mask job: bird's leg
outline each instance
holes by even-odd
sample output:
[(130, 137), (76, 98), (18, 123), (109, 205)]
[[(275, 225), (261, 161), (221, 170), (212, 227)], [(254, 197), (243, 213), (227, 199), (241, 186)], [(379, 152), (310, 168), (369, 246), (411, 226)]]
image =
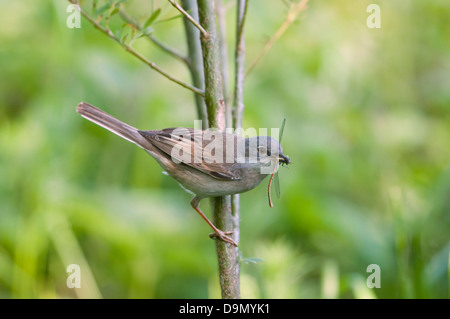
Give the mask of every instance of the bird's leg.
[(191, 202), (191, 205), (202, 218), (207, 222), (209, 226), (213, 229), (214, 233), (208, 235), (212, 238), (216, 237), (220, 239), (237, 247), (238, 246), (235, 241), (231, 238), (226, 235), (230, 235), (234, 232), (224, 232), (219, 229), (216, 227), (214, 225), (203, 213), (199, 208), (199, 203), (201, 199), (200, 197), (196, 196), (195, 196)]

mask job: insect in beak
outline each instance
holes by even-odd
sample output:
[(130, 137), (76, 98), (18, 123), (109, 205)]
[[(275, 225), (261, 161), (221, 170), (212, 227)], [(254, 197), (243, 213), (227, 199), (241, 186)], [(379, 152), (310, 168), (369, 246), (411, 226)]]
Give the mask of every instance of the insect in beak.
[(289, 157), (282, 154), (279, 154), (279, 155), (278, 159), (280, 163), (284, 164), (288, 164), (286, 165), (290, 164), (290, 159)]

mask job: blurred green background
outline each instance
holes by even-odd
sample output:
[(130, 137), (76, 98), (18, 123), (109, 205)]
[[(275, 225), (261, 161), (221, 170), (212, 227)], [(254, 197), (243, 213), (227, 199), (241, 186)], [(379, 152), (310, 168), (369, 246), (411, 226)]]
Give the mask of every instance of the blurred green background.
[[(246, 80), (244, 127), (278, 127), (285, 116), (287, 120), (282, 145), (294, 164), (280, 170), (281, 198), (269, 209), (267, 198), (267, 180), (254, 190), (241, 196), (241, 258), (261, 258), (263, 262), (242, 264), (241, 291), (245, 298), (449, 298), (450, 202), (450, 3), (446, 0), (383, 0), (313, 1)], [(176, 126), (192, 127), (196, 114), (192, 93), (158, 75), (82, 19), (80, 30), (66, 27), (68, 1), (23, 1), (1, 0), (0, 5), (0, 257), (0, 298), (220, 298), (215, 245), (206, 235), (211, 231), (190, 206), (190, 197), (141, 149), (80, 117), (74, 109), (81, 100), (91, 103), (140, 129), (157, 129)], [(286, 18), (287, 8), (283, 1), (254, 1), (250, 1), (246, 30), (248, 66)], [(184, 66), (144, 39), (136, 40), (133, 47), (173, 75), (188, 82), (190, 78)], [(154, 24), (154, 35), (183, 52), (187, 49), (181, 19)], [(142, 23), (152, 13), (151, 1), (126, 1), (125, 8)], [(366, 7), (373, 2), (381, 6), (381, 29), (368, 29)], [(67, 289), (67, 265), (81, 265), (82, 288)], [(366, 287), (369, 264), (380, 265), (381, 288)], [(235, 15), (233, 6), (227, 15), (231, 65)], [(154, 7), (162, 6), (161, 20), (178, 14), (166, 1), (154, 1)], [(201, 206), (210, 217), (209, 201), (204, 200)]]

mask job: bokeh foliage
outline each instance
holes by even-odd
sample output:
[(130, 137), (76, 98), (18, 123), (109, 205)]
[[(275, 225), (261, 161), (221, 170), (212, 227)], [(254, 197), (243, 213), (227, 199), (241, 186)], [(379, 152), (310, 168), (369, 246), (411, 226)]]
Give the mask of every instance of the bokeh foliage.
[[(450, 160), (450, 4), (444, 0), (418, 1), (382, 0), (322, 1), (311, 0), (308, 8), (246, 79), (244, 127), (278, 127), (285, 116), (287, 120), (282, 145), (294, 164), (280, 170), (282, 197), (271, 210), (268, 206), (265, 180), (258, 188), (241, 196), (241, 258), (253, 257), (264, 261), (242, 263), (242, 297), (254, 298), (445, 298), (449, 297)], [(149, 69), (83, 20), (81, 29), (67, 29), (67, 1), (0, 1), (0, 233), (0, 298), (110, 297), (115, 298), (220, 298), (214, 244), (208, 237), (209, 228), (189, 206), (190, 195), (181, 190), (144, 151), (77, 116), (74, 108), (81, 100), (94, 104), (138, 128), (153, 129), (177, 126), (192, 126), (196, 114), (192, 94)], [(283, 21), (287, 10), (284, 1), (250, 1), (246, 32), (248, 63)], [(141, 38), (133, 46), (175, 76), (189, 82), (186, 67)], [(187, 48), (180, 18), (154, 24), (154, 35), (182, 51)], [(125, 7), (142, 23), (152, 14), (151, 1), (128, 0)], [(82, 289), (66, 288), (66, 266), (73, 263), (81, 265)], [(381, 5), (382, 29), (368, 29), (366, 7), (372, 2)], [(378, 264), (381, 269), (381, 289), (368, 289), (366, 283), (368, 264)], [(178, 12), (165, 1), (153, 1), (154, 8), (162, 7), (158, 20), (174, 17)], [(228, 15), (229, 26), (234, 26), (234, 9)], [(111, 19), (111, 27), (120, 28), (120, 21)], [(229, 28), (229, 44), (233, 43), (234, 29)], [(209, 212), (207, 200), (201, 206)]]

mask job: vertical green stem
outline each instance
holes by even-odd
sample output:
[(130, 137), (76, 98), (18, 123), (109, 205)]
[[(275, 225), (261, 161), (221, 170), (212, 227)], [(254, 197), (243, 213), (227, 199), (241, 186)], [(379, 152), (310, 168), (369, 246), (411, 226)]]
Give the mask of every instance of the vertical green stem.
[(226, 122), (227, 128), (232, 126), (232, 115), (230, 102), (228, 82), (229, 82), (228, 59), (228, 48), (226, 38), (226, 9), (224, 5), (223, 0), (215, 0), (218, 28), (218, 38), (220, 51), (221, 61), (222, 78), (223, 86), (224, 97), (226, 112)]
[[(214, 1), (208, 0), (197, 0), (198, 6), (199, 22), (208, 34), (201, 34), (200, 37), (203, 55), (203, 61), (205, 80), (205, 100), (208, 116), (209, 126), (218, 128), (223, 132), (226, 127), (226, 117), (221, 68), (220, 51), (217, 33), (215, 10), (214, 5)], [(240, 279), (239, 250), (240, 249), (217, 239), (216, 243), (219, 271), (219, 277), (221, 288), (222, 298), (227, 299), (231, 299), (240, 298)], [(211, 200), (215, 225), (220, 229), (224, 231), (233, 231), (233, 240), (239, 241), (239, 227), (235, 228), (237, 224), (233, 222), (231, 211), (231, 200), (229, 195), (225, 197), (216, 197)]]
[[(248, 0), (237, 0), (236, 30), (235, 64), (235, 82), (232, 120), (234, 129), (238, 129), (242, 128), (242, 123), (244, 107), (244, 98), (245, 62), (245, 42), (244, 31), (245, 21), (248, 5)], [(239, 229), (240, 211), (240, 194), (236, 194), (232, 196), (231, 202), (232, 220), (236, 228)]]
[[(200, 41), (200, 31), (186, 18), (183, 19), (188, 49), (188, 61), (192, 82), (194, 86), (204, 90), (204, 73), (203, 66), (202, 49)], [(206, 108), (204, 98), (198, 94), (194, 94), (197, 110), (198, 118), (202, 120), (203, 129), (208, 128), (208, 121)], [(198, 11), (195, 0), (182, 0), (181, 4), (184, 10), (190, 14), (194, 19), (198, 20)]]
[(235, 80), (233, 108), (233, 124), (236, 129), (242, 128), (242, 123), (244, 107), (244, 95), (243, 91), (244, 87), (245, 71), (244, 67), (245, 57), (245, 43), (244, 30), (247, 7), (248, 7), (248, 0), (238, 0), (237, 5), (237, 19), (236, 38), (235, 61)]
[(214, 4), (214, 1), (208, 0), (198, 0), (198, 10), (200, 23), (208, 33), (206, 35), (202, 33), (200, 36), (203, 56), (203, 61), (205, 80), (205, 101), (208, 115), (209, 125), (211, 127), (218, 128), (223, 132), (225, 129), (225, 106), (223, 92), (222, 76), (220, 67), (221, 63), (219, 46), (216, 27)]

